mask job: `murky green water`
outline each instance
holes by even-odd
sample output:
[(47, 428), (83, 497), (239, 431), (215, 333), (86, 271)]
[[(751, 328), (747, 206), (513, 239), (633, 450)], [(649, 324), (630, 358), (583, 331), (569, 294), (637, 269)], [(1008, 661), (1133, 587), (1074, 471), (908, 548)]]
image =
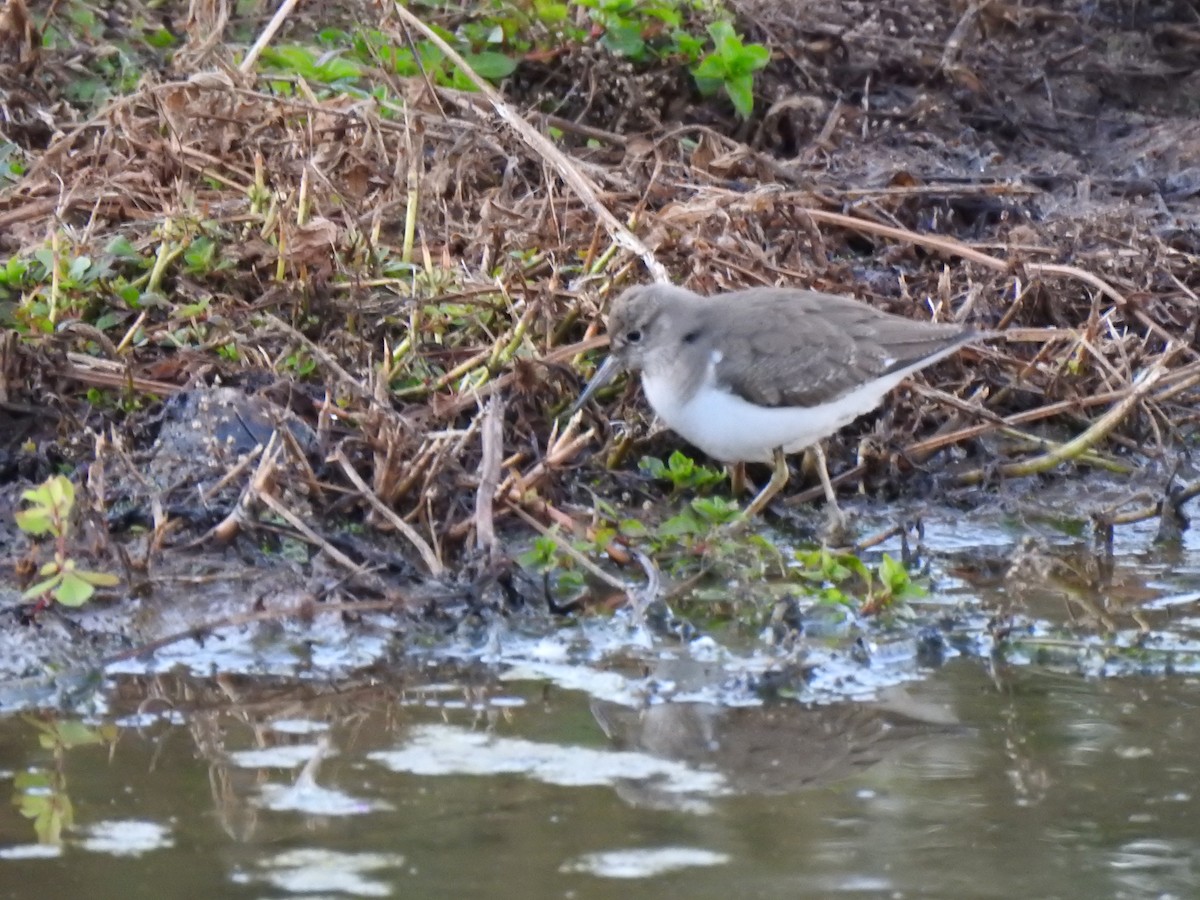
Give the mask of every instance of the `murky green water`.
[[(1200, 695), (1194, 679), (1079, 679), (1028, 668), (988, 674), (979, 662), (960, 660), (889, 694), (886, 704), (849, 704), (810, 709), (791, 704), (733, 709), (669, 702), (639, 712), (540, 682), (496, 682), (476, 671), (467, 690), (440, 673), (436, 690), (414, 682), (367, 685), (341, 691), (169, 678), (129, 680), (115, 705), (113, 742), (86, 745), (87, 732), (59, 728), (57, 749), (44, 720), (9, 718), (0, 723), (0, 765), (19, 800), (70, 802), (75, 819), (57, 855), (36, 859), (36, 827), (11, 804), (0, 807), (0, 897), (192, 898), (203, 897), (1191, 897), (1200, 892), (1200, 815), (1195, 795)], [(39, 790), (14, 790), (14, 777), (44, 779)]]

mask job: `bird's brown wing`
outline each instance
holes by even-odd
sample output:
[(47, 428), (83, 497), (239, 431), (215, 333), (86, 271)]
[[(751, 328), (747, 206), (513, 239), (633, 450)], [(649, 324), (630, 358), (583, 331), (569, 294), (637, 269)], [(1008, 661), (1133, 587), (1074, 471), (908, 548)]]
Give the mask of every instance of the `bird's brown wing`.
[(912, 367), (972, 340), (976, 333), (960, 326), (931, 324), (884, 313), (857, 301), (835, 295), (789, 289), (736, 293), (721, 298), (722, 306), (740, 305), (740, 315), (722, 318), (724, 355), (714, 368), (718, 383), (750, 402), (765, 406), (812, 406), (833, 400), (877, 377)]

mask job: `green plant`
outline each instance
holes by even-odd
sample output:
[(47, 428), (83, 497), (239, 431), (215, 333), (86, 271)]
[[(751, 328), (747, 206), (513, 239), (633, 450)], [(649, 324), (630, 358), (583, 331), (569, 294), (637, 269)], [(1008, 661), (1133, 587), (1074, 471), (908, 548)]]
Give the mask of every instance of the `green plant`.
[(212, 238), (206, 235), (200, 235), (189, 241), (183, 254), (185, 272), (194, 275), (207, 275), (232, 268), (235, 264), (232, 259), (223, 258), (218, 255), (219, 248), (217, 242)]
[(722, 471), (711, 469), (698, 464), (685, 454), (677, 450), (671, 454), (666, 463), (655, 457), (645, 457), (639, 461), (638, 467), (643, 472), (656, 479), (670, 482), (674, 490), (703, 488), (723, 480), (725, 476)]
[[(316, 83), (346, 88), (359, 82), (368, 72), (368, 66), (380, 66), (404, 77), (414, 77), (424, 72), (435, 84), (466, 90), (475, 90), (470, 80), (447, 61), (442, 51), (428, 40), (415, 42), (416, 55), (410, 47), (393, 45), (391, 37), (375, 30), (365, 30), (352, 36), (335, 28), (321, 32), (320, 38), (327, 51), (300, 45), (283, 45), (265, 50), (261, 59), (265, 66)], [(481, 33), (477, 26), (469, 30), (475, 39), (459, 36), (435, 27), (440, 36), (458, 50), (475, 73), (484, 78), (497, 81), (512, 73), (517, 63), (504, 53), (495, 49), (495, 42), (503, 40), (504, 32), (491, 26)]]
[(285, 357), (282, 367), (285, 371), (289, 371), (301, 378), (305, 378), (317, 371), (317, 362), (306, 351), (298, 350)]
[(874, 609), (882, 609), (889, 608), (897, 603), (904, 603), (926, 595), (926, 589), (913, 581), (911, 575), (902, 563), (885, 553), (876, 571), (876, 577), (879, 583), (879, 592), (873, 592), (866, 605)]
[(30, 505), (15, 514), (17, 526), (27, 534), (36, 537), (51, 535), (55, 540), (54, 558), (41, 566), (38, 573), (43, 579), (27, 589), (22, 596), (27, 600), (34, 600), (43, 605), (49, 598), (66, 606), (77, 607), (89, 600), (96, 588), (116, 585), (120, 580), (109, 573), (81, 569), (69, 553), (75, 495), (74, 487), (64, 475), (51, 476), (39, 487), (24, 491), (21, 498)]
[(655, 40), (660, 47), (671, 48), (673, 35), (680, 27), (683, 19), (676, 3), (668, 2), (646, 2), (642, 0), (578, 0), (578, 5), (590, 10), (590, 19), (604, 31), (600, 41), (607, 50), (639, 62), (646, 59), (651, 52), (646, 39)]
[[(431, 23), (430, 27), (461, 54), (475, 74), (495, 82), (513, 74), (520, 60), (550, 59), (567, 48), (596, 41), (610, 52), (640, 64), (661, 60), (673, 65), (689, 66), (699, 90), (708, 95), (724, 88), (739, 114), (747, 118), (752, 111), (754, 74), (768, 63), (770, 54), (764, 45), (744, 43), (720, 7), (707, 0), (576, 0), (575, 4), (586, 12), (590, 29), (571, 17), (569, 4), (547, 0), (517, 3), (506, 0), (484, 1), (452, 31)], [(395, 35), (369, 28), (348, 32), (333, 27), (319, 32), (316, 47), (300, 44), (275, 45), (264, 50), (260, 61), (265, 68), (315, 84), (323, 84), (345, 91), (368, 91), (367, 79), (374, 67), (405, 77), (426, 76), (435, 84), (470, 91), (476, 88), (428, 39), (398, 45)], [(697, 22), (714, 18), (705, 37), (698, 33)], [(294, 89), (288, 81), (279, 80), (272, 87), (286, 93)], [(710, 40), (713, 48), (704, 53)]]
[(121, 323), (131, 308), (136, 308), (146, 302), (143, 289), (147, 276), (143, 274), (150, 265), (125, 237), (115, 237), (97, 256), (70, 245), (65, 234), (55, 232), (47, 246), (39, 248), (28, 257), (11, 257), (0, 263), (0, 300), (19, 298), (19, 302), (4, 313), (3, 324), (26, 333), (51, 333), (64, 318), (78, 318), (93, 324), (102, 331)]
[(264, 65), (315, 83), (332, 85), (357, 82), (363, 74), (363, 68), (358, 62), (339, 56), (327, 54), (306, 46), (293, 44), (272, 46), (264, 50), (261, 58)]
[(663, 522), (653, 533), (660, 542), (673, 541), (688, 537), (702, 537), (712, 532), (714, 528), (732, 523), (740, 514), (740, 510), (736, 502), (716, 497), (710, 498), (694, 498), (682, 511)]
[(744, 44), (729, 22), (717, 21), (709, 25), (707, 30), (714, 43), (714, 50), (703, 58), (692, 73), (695, 80), (702, 93), (709, 95), (724, 87), (738, 114), (744, 118), (748, 118), (753, 108), (753, 89), (754, 73), (766, 66), (770, 58), (770, 52), (765, 46), (758, 44)]
[[(560, 546), (559, 541), (552, 535), (544, 535), (536, 538), (531, 548), (518, 556), (518, 562), (523, 566), (546, 577), (557, 595), (565, 596), (578, 592), (585, 584), (584, 574), (576, 569), (576, 560)], [(607, 531), (605, 537), (610, 539), (613, 532)], [(594, 550), (595, 546), (593, 541), (589, 546)]]
[(703, 16), (722, 15), (720, 11), (693, 0), (578, 0), (579, 5), (588, 10), (593, 23), (603, 31), (599, 42), (608, 50), (636, 62), (645, 62), (655, 57), (692, 65), (692, 75), (702, 94), (708, 96), (723, 88), (741, 117), (748, 118), (752, 111), (754, 74), (768, 64), (771, 52), (761, 44), (746, 44), (728, 20), (720, 18), (706, 27), (713, 46), (711, 51), (704, 53), (705, 41), (688, 30), (684, 13), (689, 12)]
[(795, 557), (800, 566), (797, 571), (801, 579), (809, 583), (811, 591), (821, 602), (859, 607), (864, 613), (879, 612), (923, 595), (925, 590), (914, 582), (902, 563), (885, 553), (874, 573), (858, 556), (850, 554), (834, 554), (823, 547), (815, 550), (798, 551)]

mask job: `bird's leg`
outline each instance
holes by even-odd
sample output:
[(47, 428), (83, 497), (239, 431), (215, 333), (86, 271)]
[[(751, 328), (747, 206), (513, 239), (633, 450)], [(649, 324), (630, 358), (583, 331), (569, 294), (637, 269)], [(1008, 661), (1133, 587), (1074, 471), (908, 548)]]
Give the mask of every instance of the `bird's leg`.
[(771, 478), (767, 484), (752, 501), (743, 513), (743, 519), (749, 519), (758, 515), (774, 497), (786, 484), (789, 478), (789, 472), (785, 455), (781, 447), (773, 450), (774, 468)]
[(847, 521), (837, 502), (836, 495), (830, 479), (826, 459), (819, 441), (812, 446), (816, 457), (818, 473), (825, 495), (827, 503), (827, 511), (831, 530), (839, 531), (846, 529)]
[(730, 478), (732, 495), (736, 498), (745, 493), (747, 485), (746, 479), (745, 464), (741, 462), (730, 463), (728, 467)]

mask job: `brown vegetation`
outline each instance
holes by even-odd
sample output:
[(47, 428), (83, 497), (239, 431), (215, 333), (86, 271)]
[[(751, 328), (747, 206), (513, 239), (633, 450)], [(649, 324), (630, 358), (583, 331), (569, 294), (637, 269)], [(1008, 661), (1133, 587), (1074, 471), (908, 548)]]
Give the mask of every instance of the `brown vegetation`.
[[(854, 294), (898, 313), (970, 321), (1018, 339), (965, 353), (893, 404), (873, 428), (887, 478), (951, 444), (983, 447), (955, 470), (963, 482), (1034, 473), (1071, 461), (1132, 472), (1145, 458), (1169, 461), (1196, 425), (1200, 132), (1196, 119), (1199, 30), (1186, 5), (1074, 1), (1044, 6), (977, 0), (822, 1), (799, 4), (744, 0), (733, 7), (744, 34), (774, 51), (757, 84), (755, 116), (741, 123), (721, 99), (702, 101), (682, 74), (663, 63), (637, 72), (588, 46), (564, 48), (552, 61), (530, 59), (497, 91), (465, 92), (374, 72), (383, 101), (233, 65), (226, 4), (198, 4), (170, 66), (86, 115), (64, 98), (65, 85), (103, 54), (95, 45), (37, 51), (30, 18), (11, 0), (0, 23), (0, 138), (27, 154), (28, 171), (0, 192), (0, 255), (25, 257), (38, 248), (94, 257), (118, 234), (155, 262), (150, 274), (161, 300), (133, 309), (103, 292), (41, 334), (25, 322), (0, 345), (0, 418), (15, 439), (4, 445), (3, 480), (37, 479), (62, 459), (87, 472), (97, 513), (135, 506), (162, 545), (182, 520), (196, 537), (228, 537), (268, 512), (275, 526), (320, 547), (356, 574), (373, 563), (334, 545), (328, 517), (361, 516), (374, 528), (400, 533), (419, 572), (437, 575), (474, 547), (493, 551), (496, 521), (518, 507), (542, 523), (572, 523), (569, 498), (606, 438), (600, 419), (556, 420), (577, 390), (609, 296), (659, 272), (700, 292), (780, 283)], [(311, 428), (311, 445), (282, 428), (264, 448), (224, 461), (202, 480), (208, 507), (189, 518), (198, 479), (143, 480), (158, 419), (127, 404), (100, 409), (82, 391), (95, 386), (128, 401), (219, 384), (264, 396)], [(421, 35), (426, 10), (383, 6), (339, 12), (378, 29), (400, 46)], [(200, 235), (214, 237), (220, 266), (185, 267), (179, 256)], [(839, 448), (843, 481), (868, 476), (869, 453), (847, 466), (863, 427)], [(293, 13), (281, 32), (295, 36), (324, 25)]]

